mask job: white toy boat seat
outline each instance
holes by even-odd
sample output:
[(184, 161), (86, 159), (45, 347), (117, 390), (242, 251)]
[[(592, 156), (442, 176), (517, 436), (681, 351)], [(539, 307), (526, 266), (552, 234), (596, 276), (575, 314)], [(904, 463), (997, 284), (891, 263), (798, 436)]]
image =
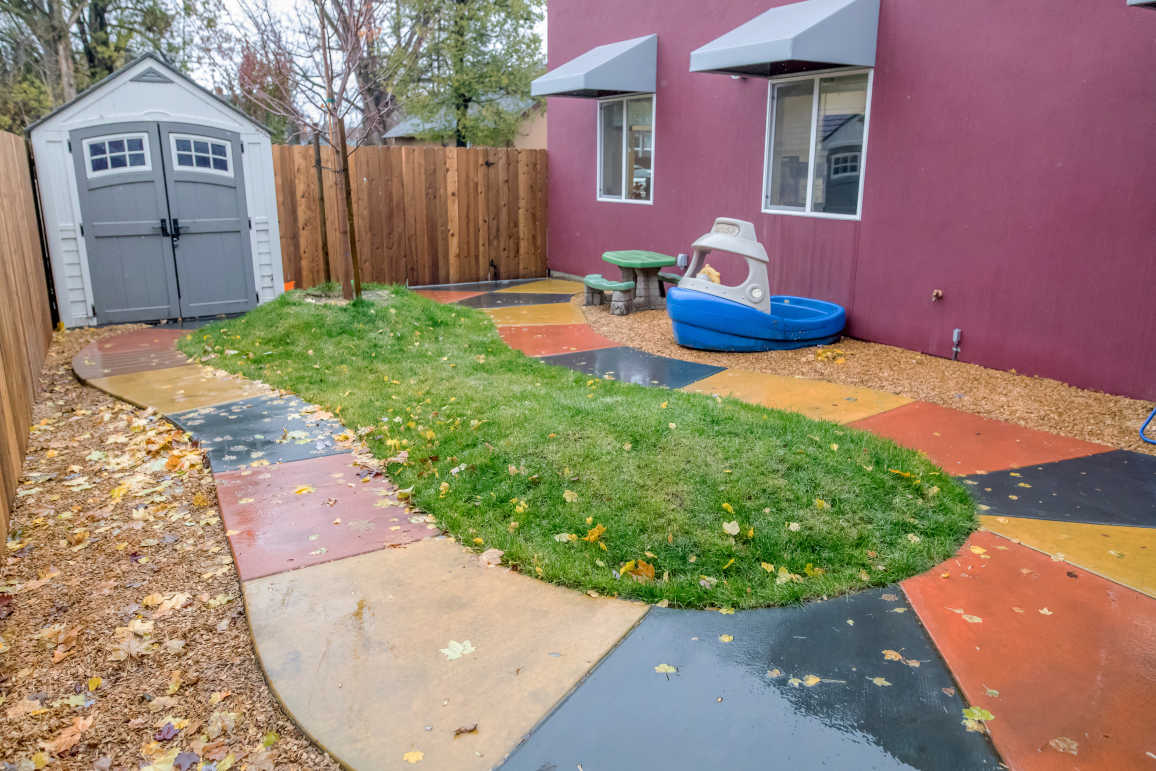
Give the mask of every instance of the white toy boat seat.
[[(757, 241), (753, 223), (732, 218), (720, 217), (715, 220), (711, 230), (695, 241), (689, 265), (684, 276), (678, 283), (679, 287), (709, 294), (737, 302), (769, 314), (771, 309), (768, 272), (767, 267), (769, 260), (763, 246)], [(704, 265), (706, 256), (713, 250), (725, 251), (743, 257), (748, 265), (748, 272), (744, 281), (736, 286), (723, 285), (698, 276)]]

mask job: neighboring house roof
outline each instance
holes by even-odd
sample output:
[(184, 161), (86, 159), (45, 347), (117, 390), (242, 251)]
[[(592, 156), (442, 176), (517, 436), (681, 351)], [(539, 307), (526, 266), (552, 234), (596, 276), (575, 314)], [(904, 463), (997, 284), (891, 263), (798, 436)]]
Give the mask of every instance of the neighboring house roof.
[[(453, 130), (452, 122), (448, 114), (444, 114), (437, 119), (427, 120), (415, 117), (403, 118), (401, 122), (384, 134), (384, 138), (393, 139), (412, 138), (424, 133), (444, 131), (448, 133)], [(533, 99), (507, 95), (494, 100), (503, 110), (511, 112), (520, 112), (525, 113), (537, 104), (537, 100)], [(480, 108), (480, 104), (476, 102), (470, 105), (469, 113), (474, 113)]]
[[(90, 86), (69, 101), (59, 106), (29, 125), (25, 130), (26, 135), (40, 125), (79, 102), (86, 99), (118, 78), (125, 72), (146, 60), (151, 60), (165, 69), (165, 74), (178, 78), (192, 86), (222, 105), (241, 118), (267, 134), (271, 134), (268, 128), (245, 113), (230, 102), (196, 82), (154, 52), (146, 52)], [(147, 72), (138, 75), (135, 79), (145, 79)]]

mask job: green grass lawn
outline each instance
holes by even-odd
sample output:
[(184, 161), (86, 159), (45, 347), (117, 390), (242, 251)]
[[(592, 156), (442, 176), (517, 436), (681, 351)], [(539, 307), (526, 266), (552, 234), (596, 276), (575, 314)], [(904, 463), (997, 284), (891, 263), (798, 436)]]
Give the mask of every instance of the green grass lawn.
[(484, 313), (460, 306), (443, 306), (396, 287), (387, 304), (313, 305), (295, 291), (240, 318), (208, 326), (180, 342), (189, 355), (219, 354), (210, 364), (288, 389), (335, 412), (349, 428), (368, 429), (367, 442), (381, 459), (408, 451), (408, 462), (389, 465), (392, 479), (464, 545), (477, 550), (502, 549), (504, 563), (540, 579), (584, 590), (680, 606), (739, 608), (785, 604), (887, 583), (919, 573), (951, 555), (975, 526), (973, 503), (961, 486), (919, 454), (863, 432), (737, 401), (599, 379), (544, 364), (506, 347)]

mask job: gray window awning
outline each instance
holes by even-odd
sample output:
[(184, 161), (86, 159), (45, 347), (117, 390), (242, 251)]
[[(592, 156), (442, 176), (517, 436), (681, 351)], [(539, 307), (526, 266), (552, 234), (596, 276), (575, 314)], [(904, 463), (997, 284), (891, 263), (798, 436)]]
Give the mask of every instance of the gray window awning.
[(537, 78), (531, 83), (532, 96), (565, 96), (595, 98), (626, 93), (643, 92), (654, 93), (656, 85), (657, 35), (653, 34), (596, 47)]
[(880, 0), (805, 0), (796, 3), (775, 7), (692, 52), (690, 59), (690, 71), (767, 77), (839, 66), (874, 66)]

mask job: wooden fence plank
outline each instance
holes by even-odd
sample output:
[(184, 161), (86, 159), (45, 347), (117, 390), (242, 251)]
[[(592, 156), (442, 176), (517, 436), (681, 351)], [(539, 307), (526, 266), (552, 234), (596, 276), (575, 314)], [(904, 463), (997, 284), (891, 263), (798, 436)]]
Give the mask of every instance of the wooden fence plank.
[(0, 131), (0, 536), (6, 537), (11, 506), (19, 480), (28, 443), (32, 410), (39, 384), (39, 375), (51, 338), (50, 312), (25, 139)]
[[(418, 284), (481, 281), (492, 277), (491, 261), (502, 279), (545, 276), (546, 151), (499, 148), (386, 147), (368, 146), (355, 150), (350, 167), (356, 229), (364, 281)], [(323, 148), (323, 191), (318, 191), (310, 146), (276, 146), (274, 152), (285, 277), (304, 288), (323, 281), (318, 196), (323, 193), (334, 280), (348, 281), (350, 270), (344, 198), (336, 174), (338, 163), (332, 148)]]

